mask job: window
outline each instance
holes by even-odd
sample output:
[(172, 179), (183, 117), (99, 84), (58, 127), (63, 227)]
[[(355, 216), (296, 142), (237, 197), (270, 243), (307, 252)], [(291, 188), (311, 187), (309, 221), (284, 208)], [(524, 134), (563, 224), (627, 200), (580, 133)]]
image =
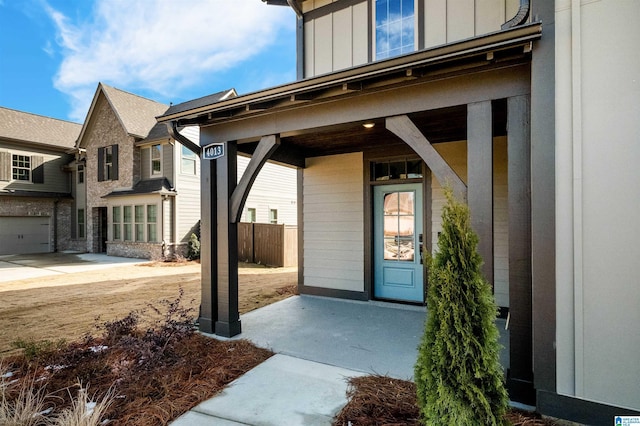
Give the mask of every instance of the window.
[(151, 147), (151, 175), (158, 175), (162, 174), (162, 146), (158, 144)]
[(31, 156), (19, 155), (13, 154), (12, 159), (12, 179), (15, 180), (24, 181), (28, 182), (31, 181)]
[(84, 165), (79, 164), (77, 167), (77, 174), (78, 184), (83, 184), (84, 182)]
[(105, 146), (107, 147), (98, 148), (98, 181), (118, 180), (118, 145)]
[(399, 160), (373, 162), (371, 169), (371, 179), (378, 181), (414, 179), (420, 179), (423, 177), (422, 170), (422, 161), (420, 160), (401, 159)]
[(254, 208), (249, 208), (247, 209), (246, 218), (246, 222), (252, 223), (256, 222), (256, 209)]
[(196, 165), (197, 155), (190, 150), (186, 146), (181, 146), (181, 171), (183, 174), (187, 174), (196, 175)]
[(112, 209), (113, 238), (111, 239), (116, 240), (120, 240), (121, 238), (122, 209), (121, 206), (113, 206)]
[(135, 205), (135, 241), (144, 241), (144, 205)]
[(415, 196), (414, 192), (392, 192), (384, 195), (384, 260), (410, 261), (414, 261), (415, 215)]
[(157, 205), (147, 205), (147, 242), (157, 242)]
[(278, 213), (277, 209), (270, 209), (269, 212), (269, 219), (271, 224), (277, 224), (278, 222)]
[(123, 217), (124, 241), (132, 241), (132, 206), (123, 206)]
[(375, 57), (379, 60), (415, 51), (415, 0), (376, 0), (375, 12), (376, 46)]
[(78, 238), (85, 238), (85, 210), (83, 209), (78, 209), (77, 212), (77, 225), (78, 229), (77, 232)]

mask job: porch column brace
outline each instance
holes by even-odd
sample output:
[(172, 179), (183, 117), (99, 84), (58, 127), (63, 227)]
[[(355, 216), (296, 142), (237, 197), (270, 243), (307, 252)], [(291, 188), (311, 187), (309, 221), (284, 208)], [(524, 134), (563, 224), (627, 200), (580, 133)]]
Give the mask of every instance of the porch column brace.
[(468, 203), (470, 210), (471, 226), (479, 237), (478, 250), (483, 260), (482, 269), (483, 277), (493, 285), (494, 284), (493, 251), (493, 150), (492, 127), (492, 106), (491, 101), (484, 101), (467, 105), (467, 161)]
[(425, 162), (442, 186), (450, 185), (455, 195), (458, 199), (466, 201), (467, 193), (467, 188), (465, 184), (455, 172), (436, 150), (415, 125), (408, 116), (403, 115), (386, 118), (386, 128), (395, 134), (411, 147)]
[(215, 225), (217, 230), (215, 243), (217, 263), (217, 319), (215, 323), (215, 334), (226, 337), (231, 337), (241, 333), (241, 323), (239, 318), (238, 287), (238, 246), (237, 223), (231, 219), (231, 195), (236, 187), (237, 175), (237, 142), (225, 142), (224, 156), (216, 160), (216, 196)]
[(265, 163), (279, 146), (280, 142), (280, 136), (272, 135), (262, 137), (257, 147), (252, 156), (250, 161), (237, 186), (233, 191), (231, 198), (231, 219), (232, 223), (238, 223), (241, 219), (241, 214), (250, 190), (258, 174)]

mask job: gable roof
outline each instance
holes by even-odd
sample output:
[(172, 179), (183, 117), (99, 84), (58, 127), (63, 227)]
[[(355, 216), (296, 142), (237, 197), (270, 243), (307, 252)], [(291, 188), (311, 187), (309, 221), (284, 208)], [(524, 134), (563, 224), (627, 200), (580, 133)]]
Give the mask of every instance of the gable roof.
[(155, 117), (165, 112), (169, 107), (167, 105), (135, 95), (107, 85), (103, 83), (99, 83), (83, 126), (78, 141), (80, 147), (82, 144), (82, 140), (89, 124), (91, 116), (101, 95), (104, 96), (120, 122), (124, 130), (130, 135), (138, 139), (143, 139), (147, 137), (152, 128), (156, 125), (156, 121)]
[(50, 147), (67, 149), (73, 148), (82, 128), (81, 124), (14, 110), (6, 108), (0, 107), (0, 138), (15, 141), (43, 145)]

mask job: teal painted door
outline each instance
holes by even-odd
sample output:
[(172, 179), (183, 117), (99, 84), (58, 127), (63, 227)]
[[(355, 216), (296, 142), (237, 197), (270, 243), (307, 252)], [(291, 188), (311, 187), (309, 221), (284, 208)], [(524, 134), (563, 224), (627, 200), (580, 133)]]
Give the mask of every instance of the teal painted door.
[(423, 231), (423, 205), (422, 184), (399, 184), (374, 186), (374, 294), (376, 298), (380, 298), (422, 303), (424, 299), (423, 267), (420, 254), (421, 242)]

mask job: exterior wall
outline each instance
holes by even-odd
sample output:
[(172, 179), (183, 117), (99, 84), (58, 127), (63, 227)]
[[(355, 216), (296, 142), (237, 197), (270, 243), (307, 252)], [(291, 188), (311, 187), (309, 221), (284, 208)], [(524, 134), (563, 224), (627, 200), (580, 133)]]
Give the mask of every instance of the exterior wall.
[[(347, 7), (340, 7), (340, 1), (322, 0), (308, 0), (303, 3), (303, 10), (306, 16), (304, 27), (304, 74), (306, 78), (363, 64), (375, 59), (375, 27), (374, 23), (375, 0), (345, 3)], [(517, 14), (520, 0), (416, 0), (415, 15), (416, 38), (415, 45), (418, 49), (429, 48), (500, 30), (501, 25)], [(423, 9), (417, 6), (424, 1)]]
[[(67, 164), (74, 158), (70, 155), (57, 151), (31, 147), (26, 144), (19, 144), (2, 141), (0, 139), (0, 152), (8, 152), (12, 155), (15, 154), (29, 156), (39, 156), (43, 157), (44, 177), (44, 183), (37, 183), (7, 180), (0, 180), (0, 190), (12, 190), (44, 192), (70, 193), (71, 189), (70, 185), (69, 174), (61, 170)], [(9, 177), (11, 180), (11, 171), (9, 168)], [(11, 162), (11, 158), (9, 158), (9, 163)]]
[(557, 393), (593, 401), (640, 410), (640, 366), (637, 355), (640, 351), (640, 335), (636, 327), (640, 322), (640, 293), (637, 286), (640, 281), (639, 245), (640, 233), (636, 215), (640, 208), (638, 164), (640, 157), (640, 102), (640, 87), (638, 80), (640, 61), (637, 51), (640, 29), (633, 19), (640, 15), (640, 3), (633, 0), (604, 0), (596, 2), (573, 2), (564, 0), (556, 2), (556, 155), (557, 349)]
[[(181, 165), (181, 152), (182, 146), (176, 142), (173, 154), (175, 181), (175, 187), (177, 192), (175, 210), (175, 232), (174, 237), (176, 243), (188, 243), (192, 233), (199, 234), (199, 226), (201, 214), (200, 203), (200, 158), (196, 157), (195, 175), (183, 172)], [(186, 127), (179, 132), (196, 143), (199, 143), (199, 127)]]
[[(501, 307), (509, 307), (509, 264), (508, 241), (508, 197), (507, 174), (507, 142), (505, 137), (494, 138), (494, 160), (493, 187), (494, 255), (494, 293), (497, 305)], [(466, 184), (467, 182), (467, 156), (466, 141), (433, 144), (435, 148)], [(437, 249), (438, 235), (442, 230), (442, 211), (446, 201), (443, 188), (433, 175), (432, 182), (432, 246), (435, 253)]]
[[(72, 203), (71, 199), (57, 199), (29, 197), (20, 197), (2, 196), (0, 199), (0, 217), (4, 216), (15, 217), (47, 217), (49, 221), (49, 252), (68, 250), (73, 248), (70, 244), (70, 238)], [(8, 244), (4, 241), (0, 241), (0, 244)]]
[[(270, 163), (266, 163), (256, 178), (246, 201), (242, 216), (243, 221), (248, 221), (247, 216), (248, 208), (256, 209), (256, 223), (270, 223), (269, 209), (276, 209), (278, 216), (277, 224), (297, 225), (297, 173), (295, 169)], [(239, 155), (238, 160), (238, 181), (249, 163), (250, 159)]]
[(363, 205), (363, 153), (353, 153), (307, 159), (303, 180), (304, 254), (304, 285), (308, 286), (359, 292), (364, 292), (364, 235), (363, 222), (364, 218)]
[[(108, 207), (108, 200), (101, 197), (117, 189), (131, 189), (140, 176), (140, 153), (134, 146), (134, 140), (126, 133), (117, 117), (104, 97), (102, 95), (98, 100), (91, 116), (91, 121), (85, 132), (86, 163), (85, 172), (85, 180), (87, 187), (87, 251), (94, 251), (96, 244), (94, 244), (94, 215), (90, 214), (96, 207)], [(118, 144), (118, 180), (98, 182), (98, 148)]]
[(162, 243), (123, 242), (107, 241), (107, 255), (112, 256), (158, 260), (164, 259), (163, 247)]

